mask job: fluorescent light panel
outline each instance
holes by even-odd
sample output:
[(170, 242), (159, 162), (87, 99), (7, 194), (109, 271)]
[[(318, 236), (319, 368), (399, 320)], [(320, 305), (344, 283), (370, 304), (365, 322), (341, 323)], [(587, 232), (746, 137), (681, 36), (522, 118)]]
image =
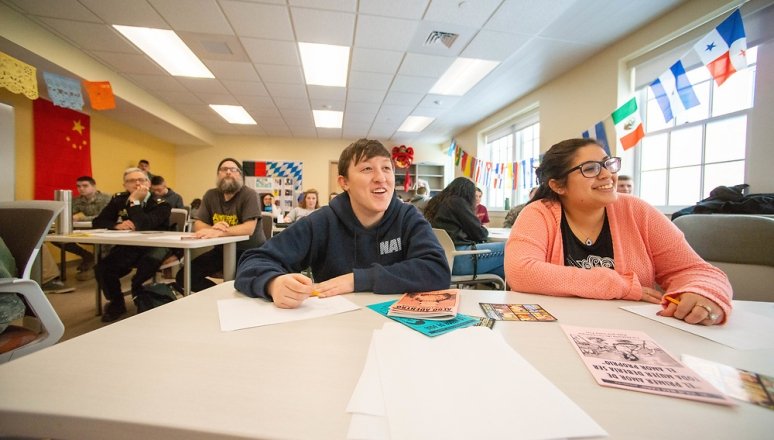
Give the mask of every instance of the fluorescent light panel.
[(172, 75), (177, 76), (204, 78), (214, 78), (214, 76), (190, 49), (177, 35), (174, 31), (169, 30), (117, 25), (112, 26)]
[(306, 82), (309, 85), (318, 85), (325, 86), (346, 87), (350, 48), (345, 46), (341, 46), (300, 42), (298, 44)]
[(228, 122), (232, 124), (253, 125), (257, 125), (256, 121), (250, 116), (242, 106), (228, 105), (208, 105)]
[(398, 129), (397, 131), (402, 132), (420, 132), (424, 130), (429, 124), (433, 122), (435, 118), (431, 117), (421, 116), (409, 116)]
[(313, 113), (315, 122), (315, 126), (319, 128), (341, 128), (343, 119), (343, 112), (339, 111), (319, 110), (313, 110)]
[(499, 62), (495, 61), (466, 58), (457, 58), (454, 62), (434, 85), (429, 93), (434, 94), (456, 96), (460, 96), (464, 95), (475, 85), (497, 66)]

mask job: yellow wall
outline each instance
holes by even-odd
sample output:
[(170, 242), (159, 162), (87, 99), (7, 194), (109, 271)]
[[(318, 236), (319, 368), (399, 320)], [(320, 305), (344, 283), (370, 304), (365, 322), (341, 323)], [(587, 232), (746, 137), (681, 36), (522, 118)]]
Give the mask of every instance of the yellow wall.
[[(173, 145), (143, 133), (135, 129), (114, 121), (99, 113), (93, 112), (91, 116), (92, 172), (100, 190), (109, 193), (123, 190), (122, 183), (122, 174), (125, 168), (136, 165), (139, 159), (147, 159), (151, 164), (151, 172), (165, 176), (170, 186), (174, 186), (176, 181), (175, 149)], [(0, 89), (0, 102), (13, 106), (15, 110), (16, 176), (15, 199), (20, 200), (31, 200), (34, 196), (34, 149), (32, 107), (32, 101), (21, 95), (14, 94), (4, 89)]]
[[(207, 189), (214, 187), (217, 166), (221, 159), (231, 157), (241, 161), (249, 160), (258, 161), (303, 161), (303, 189), (316, 188), (322, 196), (323, 202), (327, 201), (329, 165), (331, 161), (337, 161), (342, 150), (353, 141), (340, 139), (277, 138), (257, 137), (223, 136), (216, 139), (216, 145), (212, 147), (200, 147), (178, 146), (176, 155), (177, 177), (177, 185), (173, 188), (182, 195), (186, 203), (195, 198), (201, 198)], [(415, 162), (445, 163), (446, 157), (441, 145), (413, 145), (415, 152)], [(385, 143), (386, 148), (391, 149), (393, 144)]]

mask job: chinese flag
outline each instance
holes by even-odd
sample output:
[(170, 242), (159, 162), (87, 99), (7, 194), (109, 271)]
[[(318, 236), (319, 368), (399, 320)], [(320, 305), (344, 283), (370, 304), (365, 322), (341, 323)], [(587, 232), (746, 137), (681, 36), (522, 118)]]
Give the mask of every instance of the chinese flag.
[(34, 140), (35, 146), (35, 200), (53, 200), (55, 189), (71, 189), (77, 195), (76, 179), (81, 176), (91, 176), (90, 133), (90, 117), (83, 113), (55, 106), (50, 102), (41, 98), (33, 101)]

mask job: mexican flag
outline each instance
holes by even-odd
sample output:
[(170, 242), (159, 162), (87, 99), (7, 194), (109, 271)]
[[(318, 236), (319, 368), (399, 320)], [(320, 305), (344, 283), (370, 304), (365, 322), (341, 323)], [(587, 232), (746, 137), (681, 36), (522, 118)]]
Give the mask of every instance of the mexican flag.
[(638, 109), (636, 97), (634, 97), (616, 110), (611, 114), (615, 127), (618, 138), (624, 150), (634, 147), (645, 135)]

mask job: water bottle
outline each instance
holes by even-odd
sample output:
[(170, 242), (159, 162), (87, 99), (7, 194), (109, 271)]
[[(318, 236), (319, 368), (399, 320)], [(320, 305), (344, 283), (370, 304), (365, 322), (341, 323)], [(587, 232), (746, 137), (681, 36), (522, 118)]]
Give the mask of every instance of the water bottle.
[(510, 200), (507, 196), (505, 199), (504, 208), (504, 210), (508, 211), (509, 209), (510, 211)]
[(72, 214), (72, 190), (59, 189), (54, 191), (54, 198), (58, 201), (64, 202), (64, 208), (60, 213), (56, 221), (56, 234), (61, 235), (67, 235), (73, 233)]

